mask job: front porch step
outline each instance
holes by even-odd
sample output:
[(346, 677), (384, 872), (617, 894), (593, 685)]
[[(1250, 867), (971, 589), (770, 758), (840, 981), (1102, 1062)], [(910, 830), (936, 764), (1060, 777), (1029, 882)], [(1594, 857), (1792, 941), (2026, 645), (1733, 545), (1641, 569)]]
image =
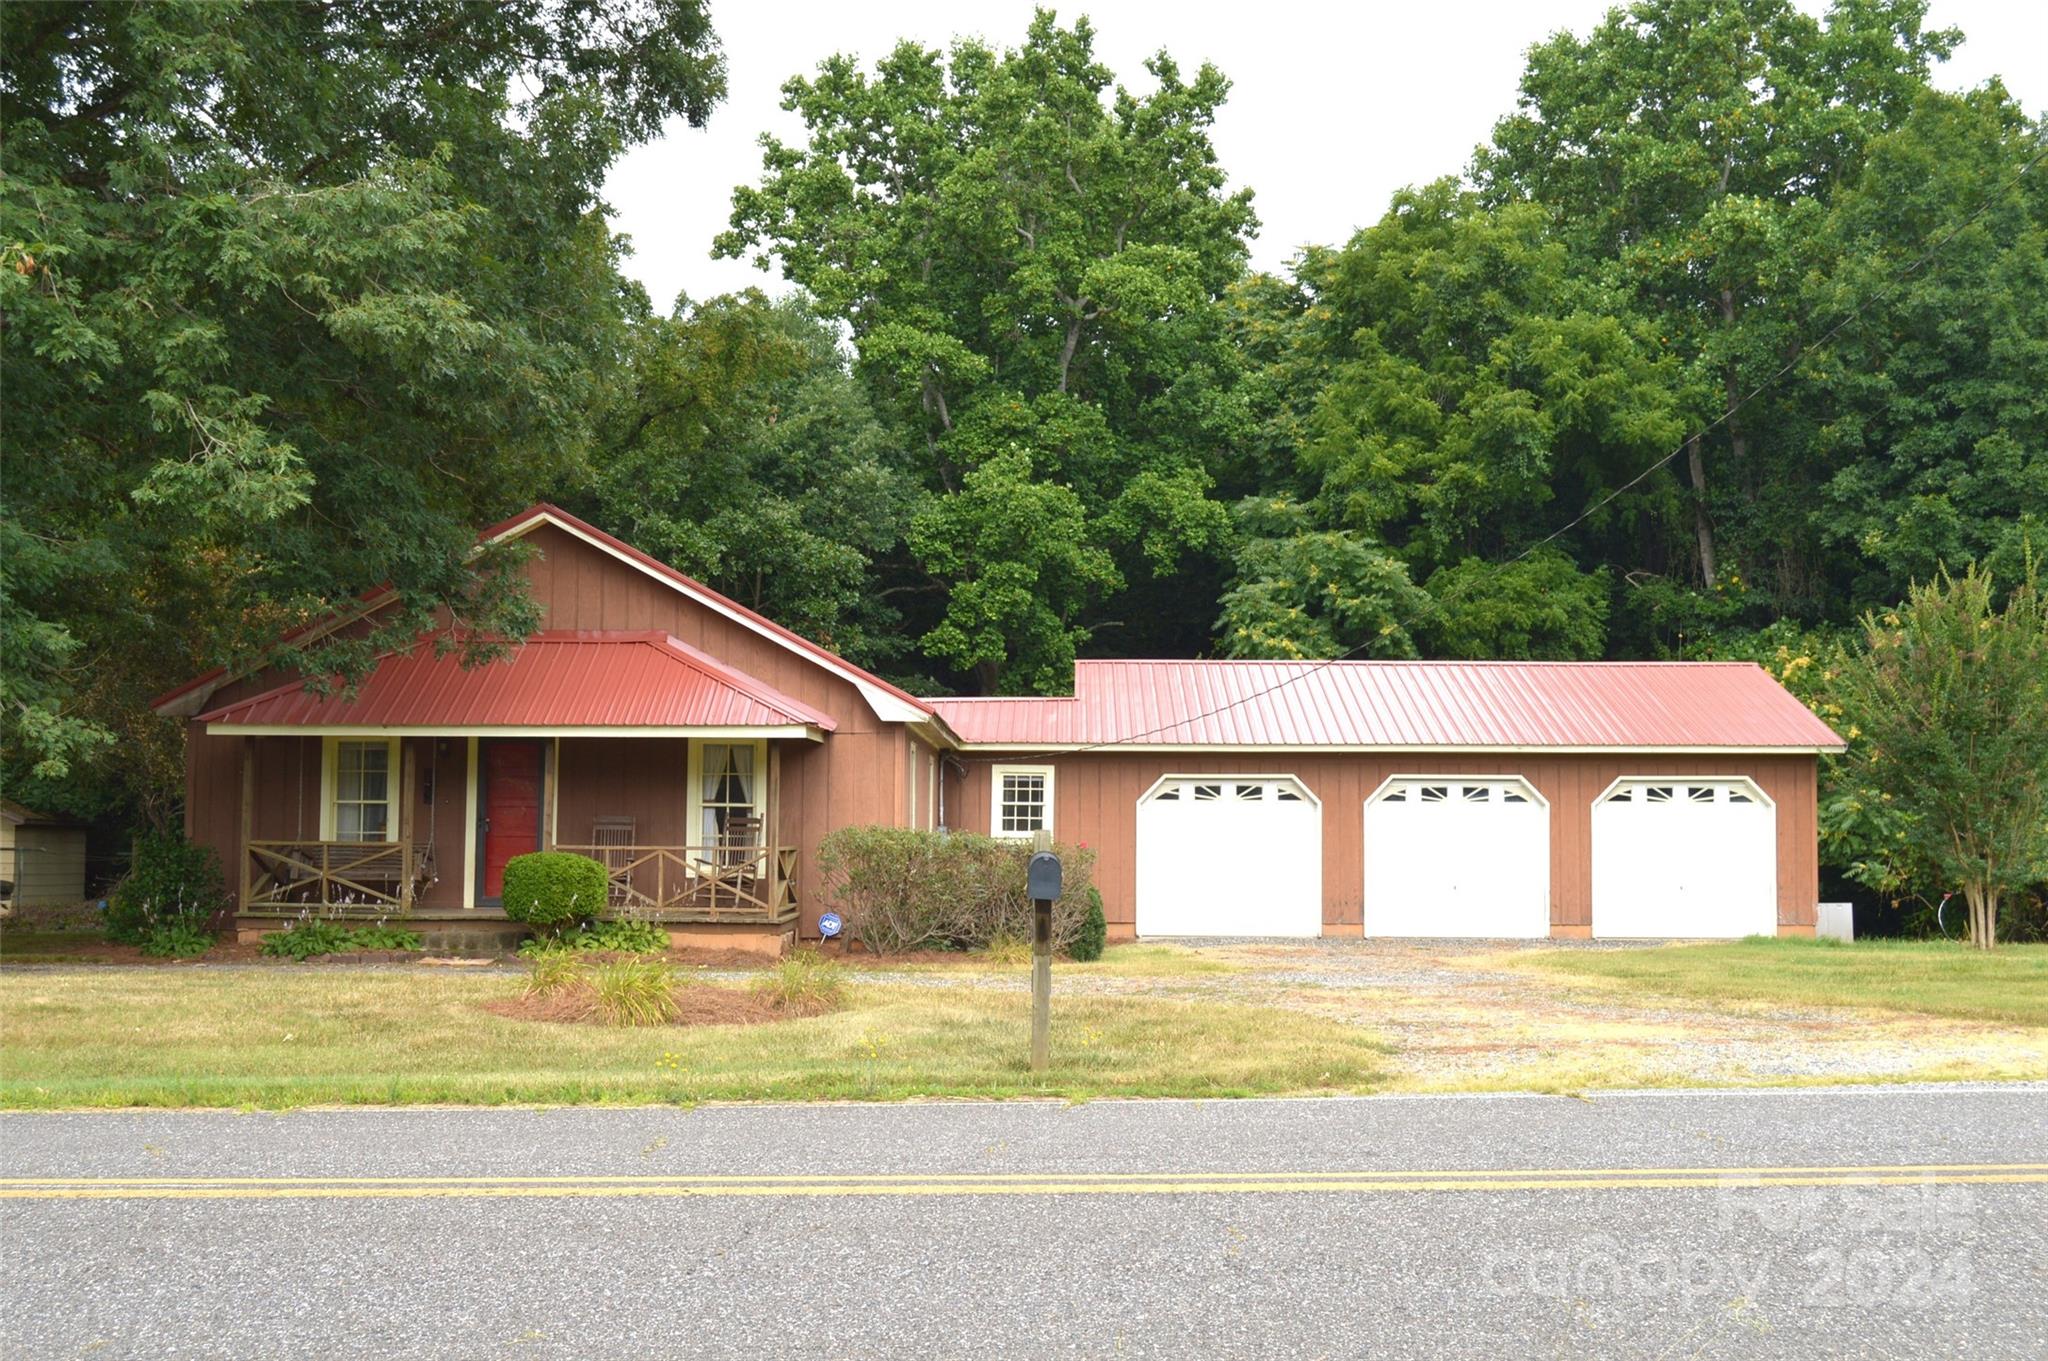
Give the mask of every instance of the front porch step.
[(529, 934), (527, 926), (502, 920), (456, 921), (415, 920), (407, 924), (421, 936), (425, 950), (430, 955), (465, 957), (492, 957), (514, 953)]

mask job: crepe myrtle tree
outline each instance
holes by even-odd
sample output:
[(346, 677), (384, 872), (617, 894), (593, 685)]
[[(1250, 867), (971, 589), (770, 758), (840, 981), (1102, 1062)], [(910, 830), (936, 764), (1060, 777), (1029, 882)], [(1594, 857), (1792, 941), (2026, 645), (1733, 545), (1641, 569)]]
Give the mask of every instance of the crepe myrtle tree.
[(2036, 567), (2029, 553), (2024, 578), (1999, 609), (1991, 577), (1972, 566), (1960, 578), (1942, 570), (1932, 582), (1916, 585), (1898, 608), (1865, 616), (1863, 644), (1848, 657), (1833, 683), (1854, 766), (1899, 809), (1901, 832), (1913, 854), (1967, 899), (1971, 936), (1980, 949), (1995, 946), (2000, 898), (2048, 875), (2048, 617), (2044, 617)]

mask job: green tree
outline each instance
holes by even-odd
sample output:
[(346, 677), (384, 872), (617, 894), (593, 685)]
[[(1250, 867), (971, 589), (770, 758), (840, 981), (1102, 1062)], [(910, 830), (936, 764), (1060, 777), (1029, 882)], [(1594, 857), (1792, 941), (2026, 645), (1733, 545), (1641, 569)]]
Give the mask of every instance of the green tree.
[(1223, 598), (1217, 627), (1219, 649), (1227, 656), (1252, 658), (1321, 659), (1358, 655), (1399, 658), (1417, 655), (1414, 634), (1433, 610), (1429, 595), (1411, 581), (1406, 565), (1359, 530), (1315, 530), (1304, 507), (1282, 497), (1254, 498), (1242, 502), (1236, 511), (1241, 534), (1234, 556), (1235, 579)]
[[(1067, 30), (1041, 10), (1018, 48), (1001, 52), (967, 39), (946, 55), (905, 42), (868, 73), (845, 56), (785, 85), (785, 103), (806, 121), (806, 145), (767, 141), (762, 183), (735, 191), (732, 231), (719, 238), (719, 252), (772, 261), (852, 331), (862, 373), (919, 452), (918, 480), (935, 496), (967, 499), (940, 514), (955, 523), (1004, 499), (966, 493), (972, 472), (1024, 450), (1035, 473), (1069, 490), (1081, 509), (1077, 543), (1114, 557), (1118, 571), (1077, 573), (1089, 588), (1058, 631), (1071, 638), (1079, 616), (1110, 607), (1105, 598), (1133, 576), (1162, 578), (1226, 543), (1228, 514), (1208, 493), (1228, 451), (1249, 429), (1220, 299), (1241, 273), (1253, 220), (1248, 191), (1227, 192), (1208, 134), (1228, 82), (1206, 65), (1190, 80), (1163, 52), (1146, 64), (1157, 88), (1142, 98), (1112, 87), (1085, 19)], [(986, 578), (952, 576), (957, 555), (920, 553), (920, 564), (948, 593), (934, 652), (986, 679), (1005, 672), (985, 615)], [(1020, 671), (1064, 685), (1042, 666), (1041, 635), (1031, 635)]]
[(605, 420), (590, 499), (593, 517), (637, 544), (748, 605), (864, 664), (886, 664), (897, 652), (897, 615), (876, 583), (876, 559), (898, 553), (918, 492), (901, 452), (842, 355), (834, 330), (797, 298), (774, 304), (752, 293), (709, 300), (675, 317), (635, 325), (619, 400)]
[(1998, 609), (1991, 579), (1972, 568), (1959, 578), (1943, 571), (1930, 583), (1915, 586), (1897, 610), (1865, 616), (1863, 644), (1843, 662), (1830, 688), (1855, 743), (1849, 754), (1863, 781), (1888, 797), (1911, 853), (1966, 896), (1973, 940), (1985, 950), (1995, 945), (2001, 896), (2048, 878), (2048, 623), (2030, 558), (2024, 579)]
[(920, 640), (927, 653), (973, 676), (984, 693), (1021, 688), (1053, 694), (1070, 683), (1077, 650), (1089, 631), (1076, 621), (1084, 602), (1121, 584), (1109, 553), (1088, 543), (1086, 511), (1079, 495), (1069, 487), (1036, 477), (1030, 456), (1021, 449), (994, 455), (966, 474), (959, 492), (930, 498), (911, 522), (908, 543), (918, 560), (953, 584), (946, 616)]
[[(0, 686), (0, 758), (10, 782), (40, 781), (59, 803), (90, 798), (79, 782), (151, 781), (130, 791), (160, 821), (174, 804), (175, 733), (139, 717), (146, 695), (209, 663), (275, 659), (350, 674), (445, 612), (481, 633), (518, 634), (534, 620), (506, 553), (471, 554), (473, 529), (578, 469), (638, 291), (623, 283), (595, 191), (618, 151), (676, 114), (700, 122), (723, 89), (722, 65), (700, 0), (527, 0), (490, 6), (394, 0), (374, 5), (17, 3), (0, 7), (0, 307), (7, 476), (0, 522)], [(280, 632), (388, 585), (397, 603), (369, 633), (266, 654)], [(148, 760), (113, 759), (115, 735), (155, 752)]]
[(1961, 40), (1958, 32), (1925, 28), (1925, 0), (1836, 4), (1818, 20), (1787, 0), (1640, 0), (1614, 11), (1584, 39), (1562, 33), (1530, 50), (1518, 111), (1500, 122), (1474, 168), (1492, 202), (1532, 201), (1549, 211), (1583, 271), (1603, 278), (1648, 318), (1686, 372), (1681, 394), (1697, 431), (1682, 453), (1691, 492), (1692, 564), (1710, 589), (1735, 557), (1785, 605), (1807, 605), (1823, 590), (1807, 501), (1796, 493), (1808, 453), (1782, 391), (1746, 408), (1742, 402), (1830, 318), (1811, 314), (1803, 283), (1830, 267), (1823, 228), (1834, 196), (1861, 178), (1874, 140), (1899, 127), (1928, 89), (1928, 72)]

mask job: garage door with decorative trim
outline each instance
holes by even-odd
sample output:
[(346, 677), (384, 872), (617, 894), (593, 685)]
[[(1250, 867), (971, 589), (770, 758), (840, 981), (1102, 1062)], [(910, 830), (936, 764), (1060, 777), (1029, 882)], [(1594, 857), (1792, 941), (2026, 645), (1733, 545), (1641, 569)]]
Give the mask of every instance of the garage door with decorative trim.
[(1621, 778), (1603, 792), (1592, 809), (1592, 908), (1594, 936), (1617, 938), (1721, 938), (1775, 934), (1777, 928), (1775, 808), (1758, 786), (1747, 778), (1669, 777)]
[(1300, 780), (1288, 775), (1250, 776), (1168, 775), (1141, 796), (1137, 810), (1136, 929), (1138, 936), (1316, 936), (1322, 928), (1322, 808)]
[(1400, 776), (1389, 779), (1368, 801), (1365, 808), (1363, 922), (1366, 936), (1461, 938), (1539, 938), (1549, 935), (1549, 807), (1533, 787), (1518, 777)]

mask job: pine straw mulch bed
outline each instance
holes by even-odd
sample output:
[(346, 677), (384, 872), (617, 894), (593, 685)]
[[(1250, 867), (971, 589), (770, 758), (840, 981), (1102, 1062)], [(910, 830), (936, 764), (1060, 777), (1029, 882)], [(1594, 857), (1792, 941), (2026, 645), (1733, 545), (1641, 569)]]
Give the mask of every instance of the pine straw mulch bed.
[[(824, 1014), (837, 1008), (821, 1003), (788, 1006), (755, 990), (703, 984), (685, 984), (674, 989), (676, 1013), (667, 1024), (683, 1026), (747, 1026)], [(510, 1019), (533, 1022), (614, 1025), (602, 1012), (594, 985), (579, 982), (546, 994), (528, 994), (480, 1003), (484, 1011)]]

